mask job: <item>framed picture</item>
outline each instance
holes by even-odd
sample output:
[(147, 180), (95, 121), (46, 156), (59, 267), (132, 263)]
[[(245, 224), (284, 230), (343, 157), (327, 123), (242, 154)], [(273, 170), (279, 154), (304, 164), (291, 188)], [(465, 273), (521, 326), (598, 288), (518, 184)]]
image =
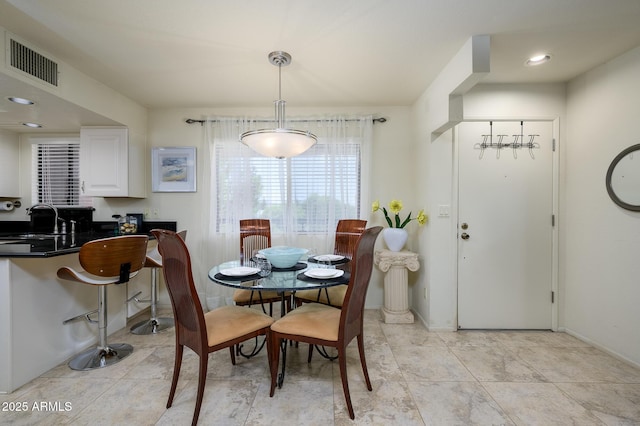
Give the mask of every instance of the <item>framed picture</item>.
[(196, 192), (196, 147), (157, 147), (152, 149), (152, 192)]

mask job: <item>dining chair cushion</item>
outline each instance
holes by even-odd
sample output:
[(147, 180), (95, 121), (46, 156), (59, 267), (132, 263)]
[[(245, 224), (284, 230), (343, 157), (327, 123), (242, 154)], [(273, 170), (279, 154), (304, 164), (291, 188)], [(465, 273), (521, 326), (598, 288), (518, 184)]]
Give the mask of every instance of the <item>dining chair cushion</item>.
[(338, 337), (339, 325), (341, 310), (334, 307), (316, 303), (307, 303), (300, 307), (293, 310), (270, 326), (272, 330), (284, 334), (302, 335), (330, 341), (337, 341)]
[[(316, 302), (337, 307), (341, 307), (347, 290), (347, 284), (343, 285), (340, 285), (329, 287), (325, 289), (315, 290), (317, 289), (305, 290), (296, 291), (295, 295), (297, 299), (302, 299), (306, 301)], [(328, 292), (328, 298), (326, 297)]]
[(229, 341), (238, 337), (269, 326), (274, 322), (273, 318), (264, 314), (259, 311), (236, 306), (224, 306), (208, 312), (204, 314), (208, 340), (208, 346), (211, 347), (224, 342)]
[(262, 300), (272, 299), (276, 299), (280, 300), (280, 295), (275, 291), (270, 291), (254, 290), (252, 295), (252, 290), (239, 289), (235, 289), (233, 296), (233, 301), (237, 303), (242, 303), (246, 304), (250, 302), (250, 301), (254, 304), (260, 304), (260, 297), (262, 297)]

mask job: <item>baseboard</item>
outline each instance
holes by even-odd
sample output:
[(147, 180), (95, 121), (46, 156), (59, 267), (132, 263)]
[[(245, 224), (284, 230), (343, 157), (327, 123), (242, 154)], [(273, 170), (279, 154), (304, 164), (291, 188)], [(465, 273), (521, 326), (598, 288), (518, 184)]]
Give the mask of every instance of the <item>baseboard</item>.
[(562, 330), (564, 332), (578, 339), (583, 342), (588, 344), (612, 356), (617, 359), (630, 365), (637, 368), (640, 368), (640, 363), (634, 361), (594, 341), (572, 330), (565, 327), (561, 327), (563, 328), (558, 328), (558, 331)]

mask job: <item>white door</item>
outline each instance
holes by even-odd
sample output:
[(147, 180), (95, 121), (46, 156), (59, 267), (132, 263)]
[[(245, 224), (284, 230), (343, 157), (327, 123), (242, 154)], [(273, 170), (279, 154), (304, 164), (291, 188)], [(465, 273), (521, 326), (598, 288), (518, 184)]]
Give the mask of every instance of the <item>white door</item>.
[[(553, 228), (552, 224), (553, 192), (553, 156), (552, 152), (553, 122), (491, 122), (463, 122), (457, 128), (459, 185), (458, 214), (458, 327), (462, 329), (550, 329), (552, 325), (552, 278)], [(524, 146), (513, 150), (514, 135), (522, 135)], [(529, 149), (530, 135), (536, 135)], [(501, 150), (495, 147), (499, 142), (503, 144)], [(495, 145), (482, 148), (483, 143)]]

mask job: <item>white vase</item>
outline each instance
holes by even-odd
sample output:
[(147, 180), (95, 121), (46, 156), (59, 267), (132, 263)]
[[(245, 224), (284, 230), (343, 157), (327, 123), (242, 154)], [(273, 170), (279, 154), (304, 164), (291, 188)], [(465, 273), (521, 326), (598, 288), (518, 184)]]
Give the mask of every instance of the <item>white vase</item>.
[(385, 228), (383, 231), (383, 238), (389, 250), (395, 252), (399, 252), (404, 246), (408, 238), (408, 234), (406, 230), (402, 228)]

